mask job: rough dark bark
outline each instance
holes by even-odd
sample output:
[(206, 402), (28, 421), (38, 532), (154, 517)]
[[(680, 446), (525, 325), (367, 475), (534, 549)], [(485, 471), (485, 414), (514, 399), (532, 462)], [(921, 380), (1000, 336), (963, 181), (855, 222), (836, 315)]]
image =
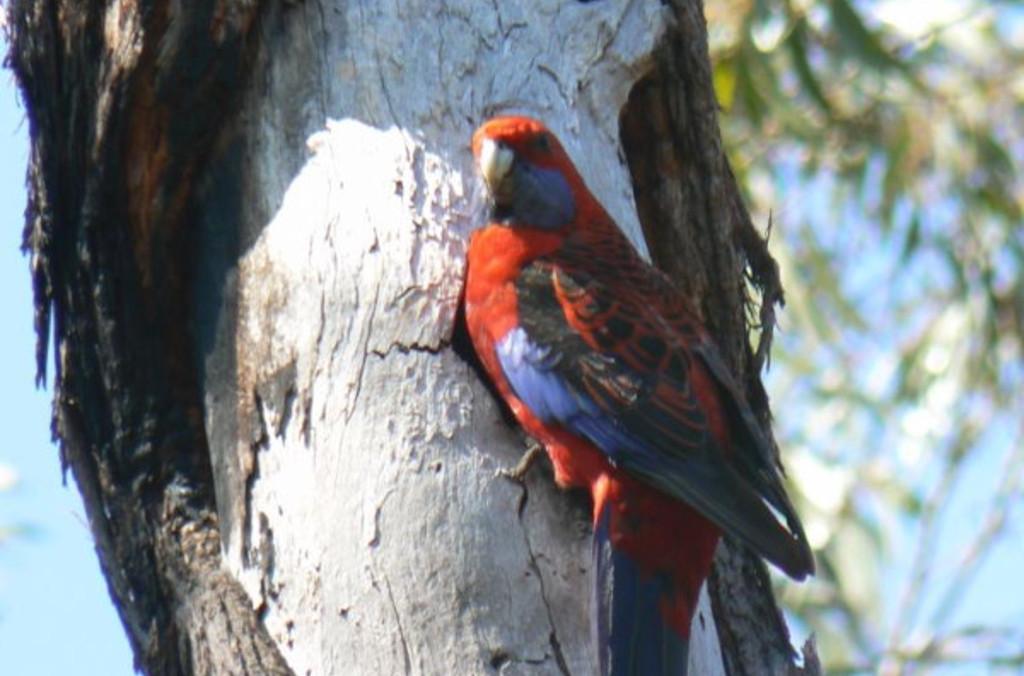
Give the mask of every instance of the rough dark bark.
[(53, 429), (65, 464), (80, 488), (103, 571), (140, 669), (152, 674), (290, 673), (238, 583), (223, 571), (210, 465), (188, 328), (188, 301), (196, 178), (231, 126), (231, 112), (254, 54), (263, 4), (239, 2), (202, 3), (196, 6), (158, 1), (121, 5), (120, 12), (101, 3), (24, 0), (10, 6), (12, 46), (9, 58), (25, 96), (32, 145), (25, 247), (31, 252), (36, 301), (39, 378), (45, 378), (47, 343), (52, 319), (56, 367)]

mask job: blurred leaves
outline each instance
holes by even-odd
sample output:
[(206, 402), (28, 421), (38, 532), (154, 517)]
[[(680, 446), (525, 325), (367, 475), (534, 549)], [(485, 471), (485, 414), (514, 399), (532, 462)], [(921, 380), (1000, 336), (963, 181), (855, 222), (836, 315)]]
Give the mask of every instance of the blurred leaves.
[[(1011, 517), (1021, 512), (1024, 471), (1024, 244), (1024, 6), (1011, 2), (882, 0), (709, 0), (706, 10), (726, 147), (756, 220), (766, 223), (771, 212), (779, 224), (771, 247), (782, 268), (788, 301), (770, 383), (786, 459), (822, 572), (811, 584), (782, 586), (783, 601), (817, 638), (828, 673), (920, 673), (939, 668), (975, 674), (979, 666), (1014, 674), (1024, 662), (1024, 597), (1005, 595), (985, 574), (1024, 556), (1024, 543)], [(971, 602), (980, 587), (1001, 602), (990, 612)]]

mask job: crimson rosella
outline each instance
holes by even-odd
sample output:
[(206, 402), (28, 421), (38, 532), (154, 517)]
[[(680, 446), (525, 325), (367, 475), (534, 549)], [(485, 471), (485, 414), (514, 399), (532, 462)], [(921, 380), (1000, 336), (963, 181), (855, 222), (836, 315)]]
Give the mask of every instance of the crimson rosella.
[(558, 140), (540, 122), (524, 117), (498, 117), (483, 124), (473, 136), (472, 150), (490, 197), (488, 224), (471, 235), (464, 310), (471, 341), (490, 379), (524, 429), (547, 449), (559, 486), (589, 488), (593, 502), (595, 589), (593, 627), (599, 663), (603, 674), (685, 674), (691, 618), (722, 530), (735, 537), (797, 580), (813, 572), (813, 558), (800, 523), (780, 481), (779, 470), (768, 443), (711, 338), (684, 297), (662, 273), (643, 260), (588, 189)]

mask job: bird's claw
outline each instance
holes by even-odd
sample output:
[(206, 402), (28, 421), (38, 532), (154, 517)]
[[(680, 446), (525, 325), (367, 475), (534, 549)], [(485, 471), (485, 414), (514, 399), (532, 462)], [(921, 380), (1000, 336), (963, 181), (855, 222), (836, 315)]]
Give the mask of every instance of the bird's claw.
[(503, 477), (520, 484), (525, 484), (525, 480), (527, 474), (543, 451), (543, 446), (534, 440), (528, 447), (516, 465), (511, 468), (502, 468), (497, 471), (497, 475)]

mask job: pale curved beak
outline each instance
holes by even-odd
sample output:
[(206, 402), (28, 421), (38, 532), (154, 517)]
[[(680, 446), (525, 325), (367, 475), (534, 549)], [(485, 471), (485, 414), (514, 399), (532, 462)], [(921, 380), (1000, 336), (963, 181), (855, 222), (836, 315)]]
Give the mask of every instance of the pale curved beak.
[(484, 138), (480, 146), (478, 163), (480, 171), (491, 193), (496, 194), (501, 192), (499, 188), (511, 170), (514, 159), (514, 152), (505, 145), (490, 138)]

